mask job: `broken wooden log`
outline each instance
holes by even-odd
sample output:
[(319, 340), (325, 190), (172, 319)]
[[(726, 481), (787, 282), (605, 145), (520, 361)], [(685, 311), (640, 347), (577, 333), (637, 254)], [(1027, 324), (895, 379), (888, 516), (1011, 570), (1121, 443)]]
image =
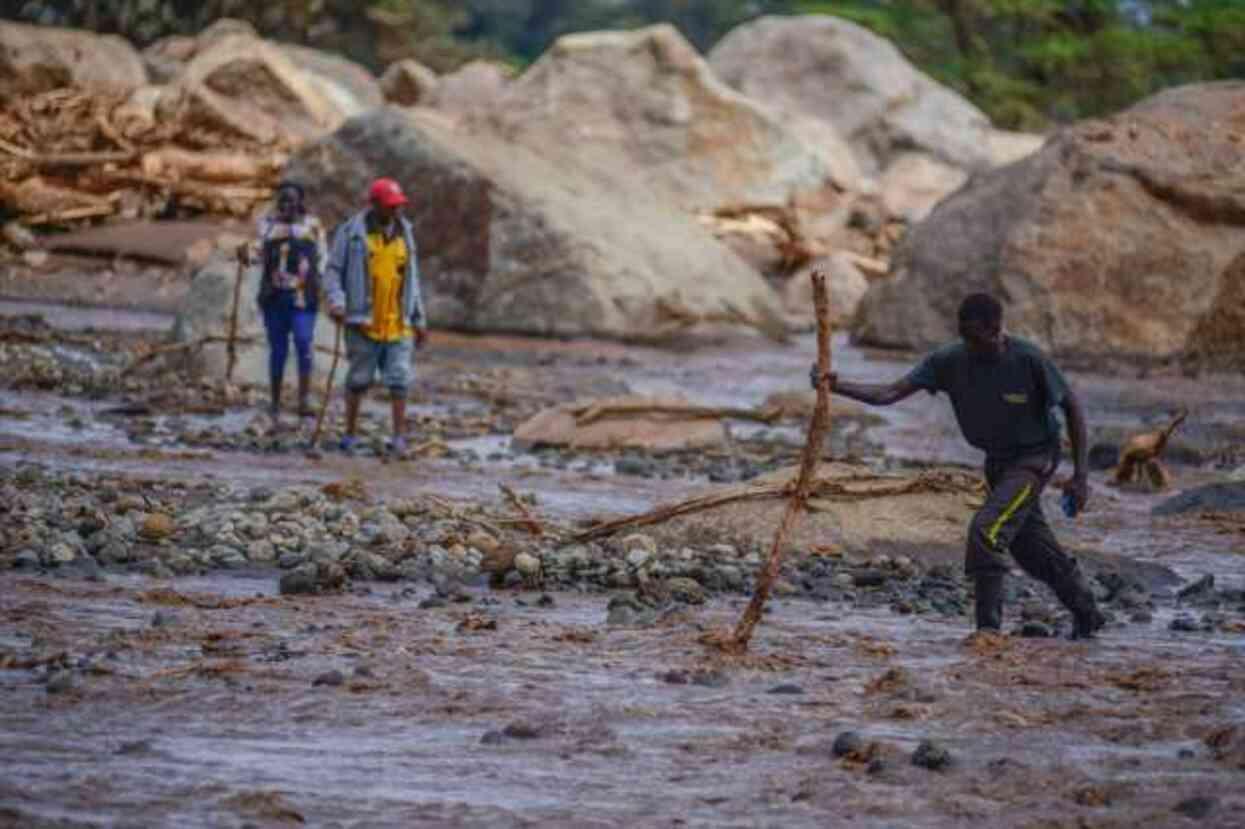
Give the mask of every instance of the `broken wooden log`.
[(648, 414), (665, 415), (686, 419), (723, 419), (727, 418), (754, 421), (771, 425), (781, 417), (782, 411), (772, 408), (754, 409), (702, 406), (692, 404), (682, 405), (659, 402), (627, 402), (619, 403), (586, 404), (574, 411), (577, 425), (585, 425), (605, 419)]

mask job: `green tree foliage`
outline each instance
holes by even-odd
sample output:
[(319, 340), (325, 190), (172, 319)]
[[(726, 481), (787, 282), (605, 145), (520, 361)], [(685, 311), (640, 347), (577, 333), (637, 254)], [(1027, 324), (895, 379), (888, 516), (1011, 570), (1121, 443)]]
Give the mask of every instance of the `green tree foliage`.
[(920, 68), (969, 97), (1002, 127), (1034, 130), (1056, 123), (1113, 112), (1163, 87), (1189, 82), (1245, 76), (1245, 3), (1238, 0), (796, 0), (793, 8), (800, 13), (829, 13), (851, 19), (892, 40)]
[(1245, 77), (1245, 0), (269, 0), (0, 0), (0, 16), (125, 34), (141, 46), (168, 34), (192, 34), (223, 15), (248, 19), (263, 35), (339, 51), (377, 70), (398, 57), (413, 56), (439, 71), (448, 71), (473, 58), (486, 57), (523, 66), (539, 57), (558, 36), (574, 31), (633, 28), (661, 21), (675, 24), (701, 51), (707, 51), (732, 27), (761, 14), (828, 13), (850, 19), (891, 40), (918, 67), (969, 97), (1001, 126), (1029, 130), (1117, 110), (1162, 87), (1193, 81)]

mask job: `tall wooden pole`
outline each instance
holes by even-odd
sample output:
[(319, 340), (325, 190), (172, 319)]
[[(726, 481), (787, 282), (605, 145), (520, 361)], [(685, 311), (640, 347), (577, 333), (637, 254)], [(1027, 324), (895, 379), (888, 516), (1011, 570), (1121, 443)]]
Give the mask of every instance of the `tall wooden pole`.
[(331, 397), (332, 389), (341, 351), (342, 333), (343, 324), (335, 321), (335, 334), (333, 352), (329, 373), (325, 387), (324, 395), (310, 442), (311, 449), (315, 449), (318, 445), (319, 438)]
[(787, 537), (798, 516), (804, 509), (814, 480), (817, 463), (824, 437), (830, 422), (830, 393), (828, 375), (831, 369), (831, 329), (828, 298), (824, 274), (814, 271), (811, 275), (817, 327), (817, 361), (818, 375), (816, 404), (807, 434), (799, 471), (787, 508), (775, 535), (769, 555), (758, 574), (756, 588), (749, 604), (742, 615), (730, 640), (717, 642), (723, 649), (737, 653), (746, 651), (754, 629), (759, 621), (775, 580), (780, 572), (783, 548)]

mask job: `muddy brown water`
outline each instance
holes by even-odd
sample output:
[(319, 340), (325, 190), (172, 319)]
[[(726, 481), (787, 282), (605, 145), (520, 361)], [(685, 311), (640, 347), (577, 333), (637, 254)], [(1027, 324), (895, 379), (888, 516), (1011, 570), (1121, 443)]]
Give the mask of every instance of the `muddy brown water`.
[[(109, 574), (104, 583), (0, 574), (0, 653), (17, 655), (0, 669), (0, 825), (29, 826), (817, 826), (1194, 826), (1176, 807), (1202, 797), (1200, 826), (1245, 826), (1243, 772), (1215, 761), (1203, 740), (1222, 725), (1245, 722), (1245, 640), (1240, 633), (1181, 634), (1166, 627), (1177, 606), (1161, 604), (1153, 623), (1111, 627), (1096, 644), (1018, 639), (966, 644), (967, 621), (904, 617), (882, 609), (791, 600), (774, 601), (747, 659), (728, 660), (706, 651), (697, 638), (736, 620), (744, 599), (721, 599), (671, 615), (651, 629), (607, 626), (604, 595), (554, 594), (554, 607), (537, 607), (535, 594), (474, 591), (472, 603), (420, 610), (427, 585), (372, 585), (367, 593), (299, 600), (277, 597), (271, 573), (157, 580)], [(0, 464), (35, 463), (60, 469), (273, 486), (364, 476), (375, 495), (428, 491), (469, 499), (494, 498), (499, 479), (539, 495), (542, 508), (567, 517), (637, 512), (705, 485), (701, 480), (658, 480), (526, 465), (521, 457), (468, 465), (441, 460), (382, 465), (374, 459), (224, 452), (134, 444), (122, 426), (95, 415), (111, 402), (5, 392), (0, 398)], [(808, 339), (787, 350), (752, 341), (684, 354), (615, 346), (531, 346), (558, 382), (574, 387), (605, 373), (638, 393), (680, 393), (705, 404), (758, 405), (770, 392), (802, 388), (813, 348)], [(1187, 519), (1150, 516), (1158, 497), (1115, 492), (1095, 476), (1097, 507), (1073, 523), (1056, 514), (1057, 531), (1075, 546), (1116, 552), (1170, 567), (1184, 580), (1212, 571), (1221, 587), (1245, 590), (1245, 537)], [(1092, 416), (1129, 428), (1149, 425), (1179, 403), (1193, 402), (1212, 446), (1245, 407), (1245, 380), (1146, 382), (1076, 375)], [(921, 396), (886, 411), (867, 436), (880, 448), (879, 462), (977, 462), (958, 437), (945, 402)], [(881, 381), (900, 375), (909, 362), (860, 352), (839, 338), (835, 363), (845, 375)], [(951, 767), (934, 773), (909, 762), (922, 739), (933, 739), (951, 752)], [(830, 746), (847, 729), (861, 733), (862, 755), (836, 758)], [(505, 450), (504, 435), (471, 439), (482, 454)], [(1177, 482), (1188, 485), (1223, 473), (1182, 467)], [(45, 680), (66, 665), (73, 687), (52, 693)], [(240, 429), (252, 415), (234, 412), (224, 418)], [(80, 427), (66, 425), (65, 407), (82, 415)], [(341, 684), (314, 684), (335, 670)], [(478, 360), (493, 359), (484, 339)]]
[[(558, 594), (554, 608), (536, 608), (533, 594), (495, 596), (496, 604), (419, 610), (415, 596), (390, 586), (362, 595), (296, 601), (272, 597), (272, 578), (214, 576), (161, 585), (118, 578), (102, 585), (37, 580), (0, 576), (4, 642), (82, 665), (73, 688), (49, 694), (37, 668), (0, 672), (6, 704), (0, 716), (7, 770), (0, 784), (0, 812), (18, 824), (219, 826), (280, 825), (299, 817), (316, 826), (826, 826), (1066, 826), (1183, 825), (1173, 807), (1196, 796), (1217, 798), (1203, 825), (1240, 826), (1245, 814), (1241, 773), (1213, 761), (1202, 738), (1245, 715), (1241, 641), (1223, 636), (1184, 637), (1156, 629), (1083, 644), (1014, 638), (973, 648), (959, 622), (907, 619), (882, 611), (775, 601), (747, 659), (716, 658), (696, 641), (701, 632), (732, 623), (743, 600), (682, 612), (653, 629), (607, 627), (601, 598)], [(952, 766), (936, 773), (911, 764), (914, 747), (928, 738), (950, 751)], [(832, 742), (849, 729), (870, 743), (860, 758), (835, 758)], [(335, 670), (341, 684), (315, 684)], [(172, 619), (153, 628), (156, 611)]]

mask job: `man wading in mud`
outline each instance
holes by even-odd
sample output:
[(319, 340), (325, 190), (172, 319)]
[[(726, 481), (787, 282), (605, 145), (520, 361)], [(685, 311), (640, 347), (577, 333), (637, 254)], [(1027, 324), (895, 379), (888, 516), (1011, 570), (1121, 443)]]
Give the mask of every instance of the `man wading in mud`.
[[(963, 435), (970, 444), (986, 453), (985, 471), (989, 497), (969, 523), (965, 569), (975, 582), (976, 629), (998, 631), (1002, 626), (1004, 578), (1008, 568), (1007, 551), (1029, 575), (1048, 584), (1073, 615), (1073, 638), (1089, 638), (1106, 622), (1075, 559), (1062, 550), (1044, 516), (1039, 496), (1058, 466), (1060, 451), (1059, 426), (1052, 409), (1062, 407), (1074, 456), (1074, 477), (1064, 486), (1065, 498), (1079, 513), (1088, 500), (1086, 425), (1081, 405), (1055, 365), (1034, 344), (1002, 333), (1002, 305), (989, 294), (972, 294), (963, 301), (957, 314), (961, 340), (933, 351), (905, 377), (890, 384), (851, 383), (829, 374), (830, 391), (867, 404), (889, 406), (921, 390), (947, 393)], [(810, 380), (816, 385), (816, 365), (810, 371)]]

